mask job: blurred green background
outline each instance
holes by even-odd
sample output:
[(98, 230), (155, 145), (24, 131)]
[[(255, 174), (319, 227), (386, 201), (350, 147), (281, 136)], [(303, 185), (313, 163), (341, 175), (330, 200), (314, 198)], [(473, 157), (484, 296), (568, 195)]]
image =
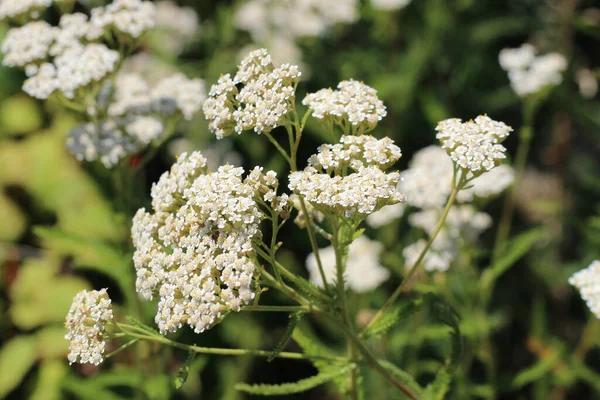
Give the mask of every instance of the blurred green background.
[[(496, 398), (600, 398), (600, 329), (588, 323), (587, 343), (579, 340), (590, 316), (578, 294), (567, 283), (568, 276), (600, 257), (600, 104), (593, 88), (600, 74), (600, 3), (590, 0), (415, 0), (400, 10), (380, 11), (365, 0), (357, 2), (357, 21), (333, 25), (317, 37), (302, 37), (295, 40), (306, 78), (300, 85), (297, 97), (354, 77), (377, 89), (389, 112), (373, 134), (392, 137), (403, 150), (402, 169), (418, 149), (434, 143), (436, 121), (452, 117), (467, 119), (485, 113), (518, 129), (522, 121), (521, 105), (497, 59), (500, 50), (530, 41), (542, 52), (559, 51), (570, 61), (562, 84), (552, 92), (535, 117), (535, 133), (526, 176), (518, 184), (515, 234), (539, 226), (546, 234), (499, 280), (486, 316), (469, 312), (473, 280), (458, 274), (438, 282), (466, 299), (460, 311), (466, 348), (477, 354), (469, 367), (462, 368), (449, 398), (492, 398), (482, 348), (493, 346)], [(316, 372), (308, 362), (198, 356), (191, 365), (187, 383), (177, 391), (172, 381), (187, 354), (140, 344), (136, 354), (125, 352), (97, 368), (67, 365), (63, 321), (73, 296), (79, 289), (107, 287), (116, 304), (136, 304), (128, 227), (132, 211), (149, 203), (149, 188), (183, 150), (202, 150), (218, 162), (229, 161), (249, 167), (259, 165), (285, 173), (284, 160), (270, 148), (267, 139), (249, 132), (217, 143), (201, 114), (181, 130), (138, 175), (132, 207), (122, 208), (110, 172), (97, 165), (78, 163), (64, 148), (66, 134), (78, 121), (54, 104), (37, 102), (22, 92), (23, 73), (1, 67), (0, 80), (0, 398), (30, 399), (247, 399), (233, 387), (239, 381), (272, 383), (294, 381)], [(149, 34), (141, 50), (151, 55), (137, 63), (150, 74), (174, 69), (214, 84), (221, 73), (234, 71), (244, 48), (259, 46), (248, 32), (235, 27), (236, 11), (244, 2), (187, 0), (176, 3), (196, 10), (201, 28), (179, 54), (168, 46), (168, 33)], [(179, 341), (207, 346), (273, 349), (286, 328), (287, 315), (239, 313), (200, 336), (186, 329), (175, 335)], [(425, 381), (440, 364), (433, 356), (441, 334), (419, 318), (396, 330), (382, 349), (390, 359)], [(280, 257), (295, 272), (305, 275), (304, 260), (310, 250), (309, 241), (290, 225), (282, 232), (284, 244)], [(393, 255), (410, 242), (403, 222), (367, 234), (383, 242)], [(326, 137), (316, 124), (309, 124), (300, 159), (306, 159)], [(380, 291), (360, 300), (366, 310), (381, 304), (400, 279), (396, 276)], [(307, 322), (307, 328), (335, 350), (337, 338), (328, 327)], [(289, 399), (335, 399), (326, 385)], [(484, 269), (495, 231), (491, 228), (482, 239), (480, 265)], [(501, 210), (502, 198), (485, 205), (496, 222)], [(137, 313), (151, 324), (154, 305), (145, 303)], [(509, 157), (514, 156), (517, 134), (506, 140)], [(397, 398), (395, 393), (378, 387), (376, 398)], [(385, 263), (397, 272), (403, 269), (392, 256)]]

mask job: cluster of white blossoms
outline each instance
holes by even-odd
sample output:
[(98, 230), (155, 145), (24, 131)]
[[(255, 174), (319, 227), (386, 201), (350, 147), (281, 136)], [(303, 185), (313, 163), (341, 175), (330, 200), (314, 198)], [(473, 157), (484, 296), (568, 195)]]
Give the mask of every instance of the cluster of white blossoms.
[(0, 3), (0, 20), (11, 19), (20, 19), (21, 17), (34, 18), (38, 18), (41, 12), (52, 5), (53, 0), (2, 0)]
[[(401, 180), (399, 186), (401, 190), (406, 196), (406, 205), (422, 209), (438, 209), (444, 206), (452, 190), (452, 161), (441, 147), (432, 145), (418, 151), (413, 157), (409, 164), (409, 168), (400, 173)], [(515, 177), (514, 169), (510, 165), (502, 164), (484, 173), (470, 181), (467, 186), (458, 192), (455, 200), (459, 203), (469, 203), (479, 199), (485, 199), (498, 195), (513, 184)], [(367, 218), (367, 223), (374, 228), (387, 224), (404, 214), (405, 208), (404, 203), (385, 207)]]
[(576, 273), (569, 279), (569, 283), (577, 288), (580, 292), (581, 296), (589, 308), (596, 317), (596, 318), (600, 318), (600, 261), (595, 260), (586, 268)]
[(122, 35), (126, 35), (133, 38), (137, 38), (154, 27), (156, 22), (156, 9), (153, 3), (149, 1), (133, 0), (114, 0), (113, 2), (104, 7), (99, 7), (92, 9), (87, 37), (91, 40), (100, 39), (106, 34), (112, 34), (118, 37)]
[(132, 236), (135, 249), (134, 260), (137, 275), (136, 288), (142, 297), (149, 300), (156, 296), (160, 298), (155, 320), (161, 333), (173, 332), (187, 324), (198, 333), (202, 332), (216, 324), (230, 311), (238, 311), (255, 298), (255, 278), (257, 272), (256, 257), (253, 246), (253, 239), (260, 237), (259, 224), (265, 216), (259, 205), (259, 200), (269, 203), (276, 211), (282, 211), (290, 206), (286, 195), (276, 196), (278, 184), (276, 174), (271, 171), (263, 174), (261, 168), (255, 168), (246, 179), (242, 179), (243, 169), (226, 165), (211, 174), (207, 172), (206, 160), (198, 151), (188, 155), (182, 154), (169, 172), (165, 173), (151, 189), (153, 214), (141, 208), (133, 219)]
[(358, 0), (332, 0), (325, 2), (317, 0), (248, 0), (238, 9), (234, 18), (234, 22), (237, 28), (249, 32), (256, 43), (262, 43), (271, 38), (281, 36), (292, 39), (303, 37), (317, 37), (321, 35), (330, 27), (338, 23), (352, 23), (359, 18), (358, 9)]
[(380, 10), (385, 10), (385, 11), (402, 9), (411, 3), (411, 0), (371, 0), (371, 4), (373, 8)]
[[(258, 133), (269, 132), (276, 127), (285, 123), (287, 115), (292, 111), (295, 105), (295, 88), (301, 74), (296, 65), (284, 64), (277, 68), (273, 65), (271, 57), (265, 49), (260, 49), (250, 53), (241, 63), (233, 80), (229, 75), (223, 75), (216, 84), (211, 87), (208, 98), (204, 103), (203, 109), (206, 118), (209, 122), (209, 128), (219, 139), (229, 135), (234, 132), (240, 133), (247, 130), (253, 130)], [(243, 85), (239, 91), (237, 85)]]
[(172, 1), (160, 1), (155, 3), (156, 11), (156, 29), (155, 33), (158, 35), (153, 42), (171, 53), (178, 54), (184, 50), (186, 44), (190, 43), (195, 39), (200, 30), (198, 16), (193, 8), (189, 7), (181, 7)]
[[(308, 71), (307, 67), (302, 62), (302, 51), (297, 44), (297, 40), (304, 37), (321, 37), (333, 26), (337, 24), (350, 24), (359, 19), (359, 0), (329, 0), (325, 2), (317, 0), (245, 0), (237, 10), (234, 17), (234, 24), (238, 29), (249, 32), (252, 40), (251, 49), (258, 47), (265, 47), (273, 54), (276, 64), (288, 62), (301, 66), (304, 72)], [(247, 54), (247, 50), (241, 54)]]
[(113, 321), (113, 313), (110, 299), (105, 288), (98, 291), (95, 290), (91, 291), (84, 290), (78, 293), (73, 300), (72, 304), (66, 318), (65, 326), (68, 332), (64, 337), (70, 341), (70, 352), (68, 356), (70, 364), (77, 362), (97, 365), (102, 362), (106, 344), (104, 339), (106, 324)]
[[(91, 86), (100, 87), (103, 81), (115, 71), (120, 60), (120, 54), (101, 43), (93, 43), (104, 39), (108, 35), (132, 37), (136, 38), (154, 26), (155, 17), (155, 7), (151, 2), (138, 0), (116, 0), (109, 5), (92, 9), (90, 20), (85, 14), (78, 13), (62, 15), (58, 26), (52, 26), (43, 21), (33, 21), (19, 28), (10, 29), (1, 46), (4, 54), (3, 65), (24, 68), (29, 78), (25, 82), (23, 88), (31, 96), (41, 99), (46, 99), (54, 93), (59, 92), (69, 99), (75, 99), (79, 91)], [(12, 2), (4, 1), (1, 6)], [(32, 2), (22, 1), (23, 4)]]
[(188, 79), (182, 74), (175, 74), (160, 81), (156, 86), (152, 87), (139, 75), (130, 73), (121, 74), (116, 78), (114, 86), (108, 81), (105, 91), (112, 92), (112, 96), (106, 107), (107, 118), (99, 121), (81, 124), (70, 131), (67, 140), (67, 148), (78, 160), (90, 162), (100, 160), (106, 168), (111, 168), (127, 157), (140, 151), (152, 142), (162, 140), (169, 121), (176, 121), (181, 117), (188, 120), (199, 111), (205, 98), (204, 82), (199, 79)]
[(322, 89), (314, 93), (307, 95), (303, 100), (303, 104), (310, 108), (314, 117), (320, 120), (330, 121), (334, 124), (344, 125), (349, 123), (353, 130), (363, 132), (372, 131), (380, 120), (387, 115), (386, 108), (381, 100), (377, 96), (377, 91), (361, 82), (353, 80), (348, 80), (338, 83), (337, 90), (327, 89)]
[[(347, 260), (344, 273), (344, 278), (347, 287), (355, 292), (360, 293), (366, 292), (376, 288), (389, 279), (390, 275), (389, 270), (380, 265), (380, 256), (383, 250), (383, 245), (378, 242), (369, 240), (365, 235), (359, 237), (350, 244), (348, 250)], [(330, 246), (326, 248), (319, 249), (319, 254), (323, 268), (323, 271), (328, 284), (333, 284), (337, 281), (336, 268), (336, 259), (334, 247)], [(318, 286), (323, 287), (323, 283), (316, 259), (315, 254), (311, 253), (306, 260), (306, 266), (308, 270), (311, 281)]]
[(535, 47), (529, 44), (524, 44), (518, 48), (507, 48), (502, 50), (499, 55), (499, 62), (501, 66), (508, 74), (511, 86), (518, 96), (523, 97), (537, 93), (546, 87), (560, 84), (562, 81), (562, 74), (567, 69), (568, 63), (564, 56), (558, 53), (550, 53), (540, 56), (536, 55), (537, 51)]
[(436, 128), (437, 133), (436, 137), (440, 140), (442, 146), (448, 153), (453, 161), (461, 168), (477, 175), (494, 168), (505, 156), (505, 148), (501, 144), (513, 129), (502, 122), (492, 120), (486, 116), (479, 116), (474, 120), (463, 122), (458, 118), (449, 119), (439, 122)]
[[(361, 136), (342, 136), (339, 144), (320, 146), (317, 154), (310, 157), (308, 166), (302, 171), (293, 172), (289, 177), (289, 187), (295, 193), (303, 197), (319, 211), (327, 215), (333, 213), (351, 218), (361, 219), (387, 205), (395, 204), (404, 201), (405, 197), (397, 188), (400, 177), (398, 172), (385, 173), (385, 170), (397, 162), (401, 155), (400, 149), (388, 137), (380, 140), (368, 135)], [(342, 174), (349, 169), (349, 175)]]
[[(473, 207), (469, 205), (462, 205), (451, 208), (443, 227), (433, 242), (423, 261), (424, 269), (429, 272), (438, 271), (443, 272), (448, 270), (459, 248), (466, 242), (474, 242), (481, 233), (492, 225), (492, 218), (484, 212), (479, 212)], [(430, 236), (434, 231), (442, 213), (442, 209), (428, 209), (409, 215), (409, 225), (423, 230)], [(403, 253), (406, 269), (413, 267), (426, 244), (426, 240), (422, 239), (404, 248)]]

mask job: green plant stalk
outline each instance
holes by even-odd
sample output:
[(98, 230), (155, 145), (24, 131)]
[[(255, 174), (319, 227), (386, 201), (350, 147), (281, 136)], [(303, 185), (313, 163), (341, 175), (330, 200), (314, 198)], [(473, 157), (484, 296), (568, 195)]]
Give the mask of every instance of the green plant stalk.
[(307, 311), (310, 309), (305, 306), (277, 306), (261, 305), (256, 306), (247, 306), (243, 307), (241, 311), (254, 312), (290, 312)]
[[(334, 248), (336, 259), (336, 268), (337, 280), (336, 284), (337, 288), (339, 302), (341, 307), (345, 325), (349, 328), (350, 333), (354, 334), (353, 323), (352, 323), (346, 297), (345, 285), (343, 273), (344, 273), (345, 261), (343, 255), (345, 249), (342, 249), (344, 238), (339, 239), (343, 229), (336, 225), (332, 243)], [(351, 398), (354, 400), (358, 400), (359, 395), (358, 386), (358, 373), (357, 368), (353, 368), (351, 372)], [(350, 340), (348, 340), (348, 359), (355, 359), (355, 344)]]
[[(275, 260), (274, 268), (278, 269), (281, 274), (297, 285), (321, 300), (329, 303), (331, 299), (327, 296), (319, 291), (315, 290), (315, 288), (307, 285), (301, 280), (296, 277), (296, 276)], [(270, 261), (269, 255), (263, 250), (259, 248), (255, 248), (255, 251), (260, 255), (266, 260)], [(260, 273), (264, 274), (265, 270)]]
[(523, 175), (529, 153), (531, 141), (533, 136), (533, 120), (534, 114), (532, 108), (524, 106), (524, 122), (519, 134), (519, 142), (515, 159), (514, 167), (515, 171), (515, 179), (505, 199), (502, 213), (495, 240), (492, 258), (492, 264), (497, 260), (502, 252), (510, 234), (510, 231), (515, 208), (516, 183), (520, 181)]
[(453, 184), (453, 188), (444, 210), (438, 222), (436, 227), (414, 265), (408, 273), (401, 283), (380, 309), (360, 333), (359, 338), (363, 338), (365, 334), (377, 321), (393, 304), (401, 294), (412, 276), (421, 265), (429, 249), (442, 228), (450, 210), (455, 201), (458, 192), (466, 183), (466, 179), (463, 177), (458, 185)]
[[(273, 355), (273, 351), (246, 349), (235, 349), (202, 347), (194, 345), (190, 345), (174, 341), (161, 335), (153, 335), (146, 331), (131, 325), (121, 324), (117, 325), (129, 336), (140, 340), (144, 340), (163, 344), (184, 350), (194, 352), (200, 354), (234, 356), (250, 356), (269, 357)], [(282, 352), (277, 355), (278, 358), (304, 360), (309, 360), (313, 359), (340, 362), (345, 362), (349, 361), (345, 357), (327, 356), (308, 356), (302, 353), (290, 352)]]
[(363, 356), (369, 365), (370, 365), (396, 388), (404, 393), (411, 399), (418, 399), (409, 387), (396, 379), (385, 369), (377, 359), (361, 342), (349, 329), (343, 322), (338, 320), (337, 316), (328, 314), (324, 312), (318, 307), (312, 304), (297, 293), (292, 289), (284, 285), (282, 286), (269, 274), (265, 270), (265, 276), (272, 284), (276, 288), (287, 294), (294, 299), (300, 304), (309, 308), (310, 312), (329, 321), (334, 323), (353, 343), (355, 347)]

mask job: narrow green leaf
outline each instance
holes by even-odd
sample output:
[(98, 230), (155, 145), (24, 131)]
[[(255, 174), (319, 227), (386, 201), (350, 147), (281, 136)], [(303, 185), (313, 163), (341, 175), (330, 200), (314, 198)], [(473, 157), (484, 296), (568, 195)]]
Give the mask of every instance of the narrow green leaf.
[(483, 284), (487, 286), (491, 285), (497, 279), (511, 267), (531, 249), (543, 235), (543, 230), (535, 228), (516, 236), (507, 243), (503, 252), (503, 256), (485, 271), (482, 277)]
[(365, 228), (360, 228), (353, 233), (352, 240), (353, 241), (359, 238), (365, 232)]
[(536, 381), (543, 378), (547, 374), (551, 371), (554, 364), (558, 361), (560, 357), (558, 352), (555, 352), (548, 357), (543, 359), (536, 363), (532, 366), (521, 371), (512, 379), (510, 386), (514, 389), (520, 388), (528, 384)]
[(278, 385), (271, 385), (263, 384), (251, 385), (243, 383), (239, 383), (235, 385), (236, 389), (250, 394), (268, 396), (301, 393), (321, 385), (332, 380), (337, 377), (349, 372), (350, 368), (348, 367), (341, 367), (343, 368), (328, 372), (323, 372), (311, 377), (303, 379), (297, 382)]
[(382, 337), (391, 329), (395, 327), (401, 321), (407, 318), (418, 310), (423, 303), (423, 299), (416, 299), (397, 306), (389, 310), (371, 327), (365, 332), (365, 338)]
[(267, 362), (273, 361), (283, 350), (287, 345), (292, 337), (294, 331), (298, 323), (304, 314), (303, 310), (289, 315), (289, 322), (287, 326), (286, 330), (281, 338), (278, 343), (273, 350), (270, 356), (268, 357)]
[(423, 389), (417, 382), (411, 374), (401, 369), (392, 363), (388, 361), (384, 360), (379, 360), (379, 363), (398, 380), (408, 386), (416, 395), (421, 396), (423, 392)]
[(179, 370), (175, 379), (174, 383), (176, 389), (180, 389), (186, 381), (189, 373), (191, 363), (192, 363), (195, 357), (196, 353), (192, 351), (190, 351), (185, 361)]

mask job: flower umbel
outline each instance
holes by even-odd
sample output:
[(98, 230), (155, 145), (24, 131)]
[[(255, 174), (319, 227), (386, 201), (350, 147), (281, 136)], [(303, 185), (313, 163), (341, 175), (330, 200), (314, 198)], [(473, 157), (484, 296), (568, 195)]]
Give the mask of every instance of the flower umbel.
[(502, 122), (495, 121), (486, 116), (479, 116), (473, 121), (463, 122), (458, 118), (444, 120), (438, 123), (436, 136), (442, 144), (442, 148), (446, 149), (452, 160), (461, 168), (477, 175), (490, 170), (499, 164), (500, 160), (504, 159), (506, 150), (501, 144), (513, 129)]
[(586, 268), (577, 272), (569, 279), (569, 283), (577, 288), (580, 292), (581, 296), (589, 308), (596, 317), (600, 319), (600, 260), (595, 260)]
[(245, 170), (228, 165), (220, 167), (217, 172), (207, 173), (206, 160), (199, 151), (188, 155), (182, 154), (169, 172), (165, 173), (152, 188), (152, 199), (153, 215), (141, 208), (134, 217), (132, 230), (133, 242), (135, 247), (134, 262), (137, 274), (136, 288), (143, 298), (152, 299), (156, 294), (160, 298), (155, 319), (161, 333), (173, 332), (188, 323), (198, 334), (218, 323), (229, 311), (237, 311), (254, 299), (256, 291), (255, 277), (258, 271), (252, 239), (260, 237), (259, 224), (264, 217), (258, 202), (270, 201), (274, 207), (287, 205), (287, 199), (268, 194), (278, 186), (275, 173), (269, 172), (263, 175), (260, 168), (253, 170), (244, 181), (241, 177)]
[(74, 298), (66, 319), (65, 325), (68, 331), (65, 338), (70, 340), (70, 352), (68, 356), (70, 364), (77, 362), (97, 365), (102, 362), (106, 344), (104, 339), (106, 324), (113, 320), (113, 313), (110, 299), (105, 288), (98, 291), (95, 290), (91, 291), (84, 290), (78, 293)]

